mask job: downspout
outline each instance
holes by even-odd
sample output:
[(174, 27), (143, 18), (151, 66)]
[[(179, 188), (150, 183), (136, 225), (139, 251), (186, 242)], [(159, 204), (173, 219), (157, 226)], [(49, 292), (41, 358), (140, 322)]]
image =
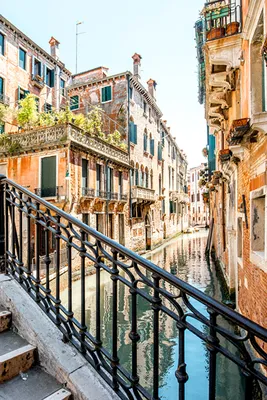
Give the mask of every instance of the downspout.
[(106, 235), (108, 238), (108, 227), (109, 221), (108, 216), (109, 198), (109, 194), (107, 190), (108, 188), (108, 181), (107, 183), (108, 175), (108, 162), (106, 158), (105, 161), (105, 174), (104, 187), (106, 194), (106, 211), (105, 209), (106, 215)]
[[(128, 73), (127, 78), (127, 124), (128, 128), (127, 137), (128, 145), (129, 163), (130, 161), (130, 77)], [(129, 212), (130, 220), (132, 220), (132, 168), (130, 168), (129, 173)]]

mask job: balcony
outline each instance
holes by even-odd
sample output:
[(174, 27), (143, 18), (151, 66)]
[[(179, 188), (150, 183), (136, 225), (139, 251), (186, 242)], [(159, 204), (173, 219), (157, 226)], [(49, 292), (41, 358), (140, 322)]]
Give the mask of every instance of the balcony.
[(248, 118), (241, 118), (243, 119), (234, 120), (230, 129), (230, 131), (227, 140), (230, 146), (240, 144), (242, 140), (245, 135), (250, 129), (250, 119)]
[[(79, 148), (84, 149), (93, 155), (97, 154), (119, 165), (122, 165), (129, 168), (129, 156), (127, 152), (95, 136), (91, 136), (69, 122), (68, 124), (59, 124), (51, 127), (41, 128), (29, 132), (21, 133), (15, 133), (9, 136), (9, 146), (17, 149), (16, 154), (28, 151), (40, 151), (44, 149), (49, 148), (52, 146), (61, 146), (68, 143)], [(8, 147), (3, 143), (0, 147), (0, 155), (8, 154)]]
[(9, 105), (10, 103), (10, 98), (7, 96), (3, 94), (0, 94), (0, 103), (4, 104), (5, 105)]
[(189, 197), (187, 193), (175, 191), (171, 191), (170, 194), (170, 196), (172, 200), (173, 201), (177, 200), (179, 204), (185, 204), (189, 203)]
[(155, 202), (156, 198), (155, 197), (155, 190), (154, 190), (139, 186), (134, 186), (132, 189), (132, 199), (135, 200), (142, 200), (151, 202)]
[(107, 192), (103, 190), (96, 190), (95, 195), (95, 197), (100, 199), (105, 200), (107, 199)]
[(43, 78), (39, 75), (38, 74), (34, 74), (33, 76), (32, 74), (32, 84), (37, 87), (37, 88), (42, 89), (45, 85)]
[(46, 199), (52, 198), (50, 199), (54, 199), (58, 200), (56, 201), (65, 200), (66, 196), (66, 194), (64, 191), (63, 186), (54, 186), (56, 187), (39, 188), (35, 188), (34, 191), (36, 195), (42, 198), (48, 198)]
[(83, 187), (82, 190), (82, 196), (88, 198), (92, 199), (93, 198), (95, 197), (95, 190), (90, 188)]
[(241, 33), (242, 25), (241, 26), (242, 16), (242, 12), (241, 5), (239, 0), (235, 1), (225, 0), (220, 1), (213, 1), (206, 3), (203, 12), (205, 22), (206, 36), (206, 40), (209, 41), (226, 37)]
[(222, 164), (223, 163), (230, 161), (231, 157), (232, 157), (232, 153), (230, 149), (224, 149), (219, 151), (219, 158)]

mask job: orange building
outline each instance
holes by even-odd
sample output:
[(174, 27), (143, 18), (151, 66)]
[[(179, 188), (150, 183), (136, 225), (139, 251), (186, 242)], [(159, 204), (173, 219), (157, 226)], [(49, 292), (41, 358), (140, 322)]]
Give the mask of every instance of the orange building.
[(200, 61), (204, 64), (204, 74), (200, 83), (204, 89), (202, 100), (204, 100), (206, 120), (211, 134), (216, 138), (216, 169), (213, 173), (210, 183), (210, 194), (211, 216), (214, 220), (213, 244), (217, 261), (223, 272), (231, 294), (236, 303), (236, 307), (242, 314), (267, 328), (267, 156), (267, 114), (266, 77), (267, 43), (266, 39), (267, 25), (266, 15), (267, 1), (263, 0), (227, 0), (206, 3), (201, 15), (201, 20), (197, 22), (198, 35), (202, 36), (204, 44), (202, 48), (204, 56)]

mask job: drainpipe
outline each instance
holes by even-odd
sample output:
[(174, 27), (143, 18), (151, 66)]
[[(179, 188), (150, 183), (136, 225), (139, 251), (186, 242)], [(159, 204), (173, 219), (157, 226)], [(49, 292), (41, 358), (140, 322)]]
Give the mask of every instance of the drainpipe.
[(105, 182), (105, 191), (107, 196), (106, 203), (106, 235), (108, 238), (108, 226), (109, 222), (108, 217), (109, 198), (109, 195), (107, 190), (108, 188), (107, 180), (108, 176), (108, 163), (106, 159), (105, 161), (105, 179), (104, 184)]
[[(128, 73), (127, 78), (127, 123), (128, 129), (127, 136), (128, 146), (129, 162), (130, 160), (130, 116), (130, 77)], [(129, 171), (130, 176), (129, 177), (129, 203), (130, 219), (132, 219), (132, 184), (131, 180), (132, 176), (132, 167)]]

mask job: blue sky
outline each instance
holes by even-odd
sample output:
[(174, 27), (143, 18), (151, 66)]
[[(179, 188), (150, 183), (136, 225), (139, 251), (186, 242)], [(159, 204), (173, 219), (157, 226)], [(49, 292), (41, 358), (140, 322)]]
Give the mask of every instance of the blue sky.
[(60, 41), (60, 58), (71, 71), (75, 72), (75, 25), (77, 21), (84, 21), (80, 28), (85, 34), (79, 36), (79, 53), (78, 72), (102, 65), (110, 68), (109, 72), (113, 74), (127, 70), (132, 70), (132, 61), (131, 56), (136, 52), (142, 55), (141, 79), (144, 85), (149, 78), (157, 80), (157, 101), (179, 146), (187, 153), (190, 167), (195, 166), (203, 161), (201, 151), (206, 143), (206, 131), (203, 106), (199, 105), (197, 99), (198, 94), (197, 81), (197, 65), (194, 35), (194, 22), (198, 17), (198, 13), (204, 4), (203, 0), (184, 1), (176, 0), (136, 0), (130, 2), (126, 0), (106, 0), (98, 1), (78, 0), (74, 1), (66, 0), (46, 0), (45, 4), (31, 0), (4, 0), (1, 5), (1, 13), (40, 46), (49, 51), (48, 41), (52, 35)]

